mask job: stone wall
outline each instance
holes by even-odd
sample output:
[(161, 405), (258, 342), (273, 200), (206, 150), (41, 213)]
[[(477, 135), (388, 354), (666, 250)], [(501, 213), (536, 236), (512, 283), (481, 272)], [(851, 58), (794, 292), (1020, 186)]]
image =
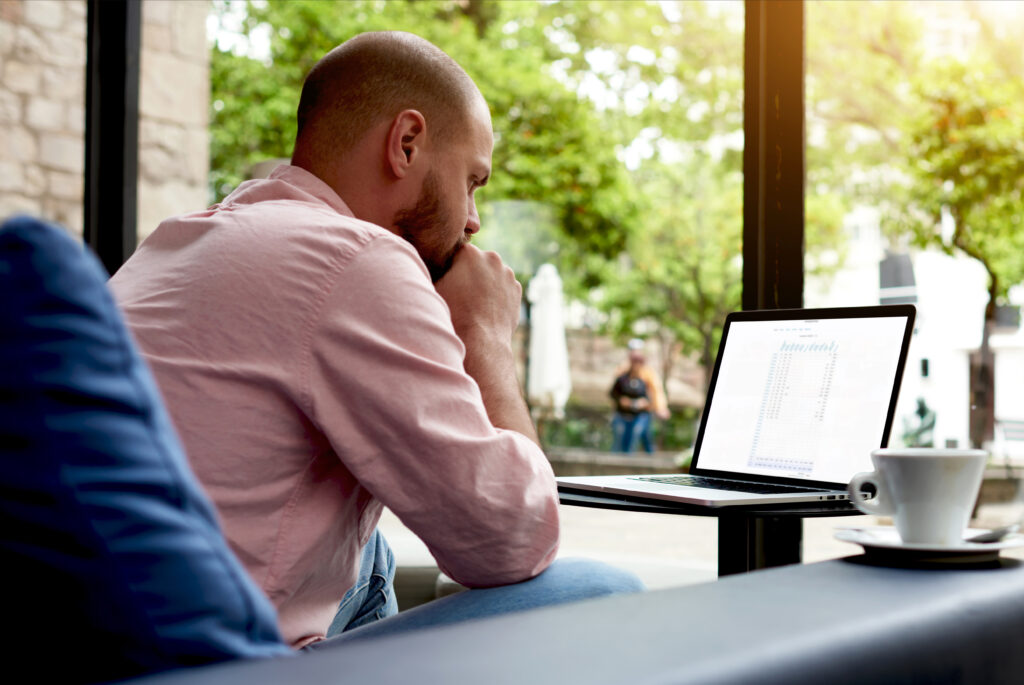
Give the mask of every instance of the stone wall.
[(206, 0), (145, 0), (143, 4), (139, 140), (138, 231), (140, 241), (166, 217), (204, 208), (209, 204), (207, 182), (208, 171), (209, 49), (206, 38), (206, 19), (211, 5)]
[[(86, 4), (84, 0), (0, 0), (0, 219), (21, 211), (61, 223), (80, 236), (83, 224), (86, 36)], [(204, 207), (207, 203), (209, 74), (205, 23), (210, 4), (204, 0), (143, 0), (139, 144), (138, 232), (142, 238), (167, 216)]]
[(0, 194), (0, 218), (21, 211), (59, 222), (80, 235), (83, 221), (83, 193), (86, 6), (84, 0), (63, 2), (58, 0), (1, 0), (0, 5)]
[[(627, 362), (627, 350), (613, 340), (588, 329), (566, 328), (566, 340), (572, 385), (570, 403), (590, 407), (610, 407), (609, 391), (618, 373), (622, 372)], [(676, 360), (671, 375), (666, 382), (666, 390), (670, 406), (674, 408), (688, 407), (697, 408), (703, 407), (704, 395), (704, 372), (694, 358), (684, 357)], [(527, 331), (525, 325), (520, 325), (515, 334), (513, 345), (517, 362), (517, 376), (522, 381), (526, 376), (526, 359)], [(649, 362), (660, 375), (661, 369), (661, 349), (655, 341), (648, 341), (645, 350)]]
[[(608, 393), (618, 373), (624, 372), (627, 361), (627, 352), (625, 348), (608, 338), (586, 329), (566, 329), (574, 401), (590, 406), (605, 406), (610, 402)], [(670, 404), (675, 407), (702, 407), (704, 398), (703, 381), (703, 372), (694, 359), (685, 357), (676, 359), (670, 378), (665, 379), (665, 388)], [(661, 376), (662, 351), (657, 342), (648, 340), (644, 351), (649, 365)]]

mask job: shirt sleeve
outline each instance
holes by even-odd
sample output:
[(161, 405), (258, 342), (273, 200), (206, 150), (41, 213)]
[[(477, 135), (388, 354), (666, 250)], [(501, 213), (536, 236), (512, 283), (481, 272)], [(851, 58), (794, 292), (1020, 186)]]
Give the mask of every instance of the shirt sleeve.
[(446, 575), (471, 588), (523, 581), (543, 571), (556, 555), (559, 535), (557, 491), (552, 470), (540, 447), (517, 432), (495, 428), (488, 419), (478, 386), (463, 370), (464, 347), (453, 328), (448, 307), (434, 289), (425, 268), (411, 246), (383, 235), (373, 240), (344, 268), (326, 296), (310, 336), (308, 378), (310, 416), (331, 442), (337, 454), (355, 478), (423, 540)]

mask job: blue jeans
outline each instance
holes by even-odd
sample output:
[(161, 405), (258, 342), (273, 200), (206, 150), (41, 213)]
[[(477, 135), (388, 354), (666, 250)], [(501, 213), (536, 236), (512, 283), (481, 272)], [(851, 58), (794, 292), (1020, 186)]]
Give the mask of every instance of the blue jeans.
[(393, 587), (395, 568), (394, 557), (389, 545), (379, 530), (375, 529), (369, 540), (362, 550), (359, 573), (355, 585), (346, 592), (341, 601), (336, 614), (326, 634), (330, 637), (399, 613)]
[(653, 444), (651, 432), (651, 413), (645, 412), (633, 415), (616, 412), (612, 418), (613, 438), (613, 451), (617, 452), (630, 453), (634, 451), (638, 439), (642, 444), (644, 450), (649, 453), (653, 453)]
[[(389, 581), (386, 591), (372, 580), (381, 569), (389, 568), (393, 580), (394, 564), (390, 549), (378, 530), (364, 549), (358, 583), (345, 595), (338, 613), (327, 634), (329, 639), (311, 645), (306, 649), (318, 649), (342, 642), (391, 634), (607, 595), (639, 592), (645, 589), (640, 579), (630, 572), (618, 569), (600, 562), (583, 559), (558, 559), (535, 578), (516, 584), (458, 592), (395, 615), (394, 594)], [(360, 590), (364, 578), (372, 579)], [(364, 606), (354, 606), (363, 600)]]

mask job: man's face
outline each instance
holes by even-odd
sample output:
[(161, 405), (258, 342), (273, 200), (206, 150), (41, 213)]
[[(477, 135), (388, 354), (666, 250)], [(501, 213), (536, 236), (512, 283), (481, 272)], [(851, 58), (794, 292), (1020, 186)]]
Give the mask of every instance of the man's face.
[(457, 135), (451, 143), (435, 153), (435, 163), (426, 174), (415, 206), (398, 212), (394, 222), (399, 234), (414, 246), (424, 261), (434, 282), (440, 279), (449, 269), (456, 253), (481, 228), (474, 198), (474, 191), (489, 179), (493, 141), (490, 118), (485, 105), (481, 101), (471, 117), (466, 135)]

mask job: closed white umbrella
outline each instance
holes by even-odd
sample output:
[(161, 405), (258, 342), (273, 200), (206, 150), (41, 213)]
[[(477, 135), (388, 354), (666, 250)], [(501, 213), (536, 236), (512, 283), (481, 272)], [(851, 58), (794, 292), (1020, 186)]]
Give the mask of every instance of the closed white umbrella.
[(564, 417), (564, 408), (571, 391), (571, 382), (564, 323), (562, 280), (553, 264), (542, 264), (529, 284), (526, 296), (531, 304), (530, 322), (529, 364), (527, 382), (527, 392), (531, 405), (543, 415), (558, 418)]

